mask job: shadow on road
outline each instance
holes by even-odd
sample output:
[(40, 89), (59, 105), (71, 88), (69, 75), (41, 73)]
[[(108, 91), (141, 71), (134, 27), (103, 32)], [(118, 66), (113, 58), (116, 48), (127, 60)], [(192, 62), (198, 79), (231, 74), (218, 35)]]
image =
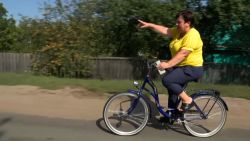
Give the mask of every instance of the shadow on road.
[(169, 130), (169, 129), (176, 132), (186, 135), (191, 136), (185, 129), (182, 124), (178, 124), (170, 125), (166, 123), (163, 123), (159, 121), (159, 116), (161, 116), (161, 115), (158, 110), (155, 104), (156, 103), (151, 100), (151, 99), (148, 98), (146, 99), (150, 106), (151, 114), (150, 119), (148, 123), (148, 127), (150, 127), (160, 130)]
[[(178, 124), (170, 125), (166, 123), (163, 123), (159, 121), (159, 117), (161, 116), (155, 104), (150, 98), (146, 97), (145, 98), (145, 99), (149, 105), (150, 113), (149, 122), (148, 120), (147, 127), (149, 127), (154, 128), (158, 130), (166, 130), (166, 131), (170, 129), (170, 130), (186, 135), (191, 136), (186, 130), (182, 124)], [(105, 132), (111, 134), (112, 134), (116, 135), (108, 129), (105, 124), (103, 118), (101, 118), (96, 121), (96, 126)], [(143, 109), (143, 107), (137, 107), (137, 110), (139, 109), (139, 111), (137, 111), (135, 112), (140, 112), (140, 108), (142, 111)]]
[(1, 126), (11, 121), (11, 118), (7, 117), (9, 118), (6, 118), (0, 119), (0, 126)]
[[(11, 118), (7, 117), (9, 118), (1, 118), (0, 121), (0, 126), (2, 126), (11, 121)], [(5, 132), (6, 131), (0, 131), (0, 139), (4, 136)], [(1, 129), (1, 128), (0, 127), (0, 129)]]
[(191, 136), (186, 130), (182, 124), (174, 123), (174, 125), (170, 125), (169, 123), (160, 122), (159, 120), (160, 119), (155, 116), (153, 114), (149, 121), (147, 126), (153, 128), (160, 130), (172, 130), (172, 131), (180, 133), (186, 135)]
[(114, 133), (107, 129), (105, 123), (104, 124), (104, 120), (105, 119), (101, 118), (97, 120), (96, 123), (97, 127), (104, 131), (105, 132), (110, 134), (114, 134), (115, 135)]

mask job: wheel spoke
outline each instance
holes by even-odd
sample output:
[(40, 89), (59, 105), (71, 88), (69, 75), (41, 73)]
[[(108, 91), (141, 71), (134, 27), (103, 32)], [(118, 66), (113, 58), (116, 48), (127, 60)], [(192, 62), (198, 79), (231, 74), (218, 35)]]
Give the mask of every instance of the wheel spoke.
[[(129, 119), (130, 118), (134, 120), (140, 124), (144, 121), (144, 117), (143, 117), (136, 115), (129, 115)], [(144, 114), (143, 113), (143, 115), (144, 115)]]
[(206, 132), (210, 132), (211, 131), (202, 125), (192, 122), (186, 122), (188, 121), (184, 122), (189, 125), (198, 127), (206, 131)]
[(188, 114), (186, 115), (185, 116), (185, 120), (189, 121), (196, 120), (202, 120), (203, 118), (199, 115), (201, 114)]
[(212, 119), (214, 116), (221, 115), (221, 112), (215, 112), (217, 113), (209, 114), (208, 118)]

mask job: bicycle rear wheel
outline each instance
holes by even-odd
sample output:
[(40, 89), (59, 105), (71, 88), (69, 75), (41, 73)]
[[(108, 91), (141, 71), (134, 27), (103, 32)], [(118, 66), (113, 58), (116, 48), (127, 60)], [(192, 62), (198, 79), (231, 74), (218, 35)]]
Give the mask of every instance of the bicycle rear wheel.
[(137, 94), (127, 93), (122, 93), (115, 95), (110, 98), (109, 99), (105, 105), (103, 112), (103, 115), (104, 121), (107, 127), (114, 133), (120, 135), (132, 135), (136, 134), (142, 130), (146, 125), (148, 121), (149, 116), (149, 112), (147, 104), (143, 98), (139, 98), (139, 100)]
[(206, 118), (202, 118), (202, 114), (198, 111), (196, 107), (194, 106), (184, 114), (184, 126), (187, 130), (190, 133), (195, 136), (200, 137), (209, 137), (214, 135), (220, 131), (224, 125), (227, 117), (227, 114), (226, 109), (223, 102), (219, 99), (211, 95), (202, 95), (195, 98), (194, 101), (197, 105), (203, 112)]

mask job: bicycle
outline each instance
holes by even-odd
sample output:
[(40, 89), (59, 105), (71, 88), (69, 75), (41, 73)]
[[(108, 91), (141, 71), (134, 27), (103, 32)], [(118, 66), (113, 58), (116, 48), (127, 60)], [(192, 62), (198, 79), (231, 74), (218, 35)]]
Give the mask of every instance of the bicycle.
[[(165, 112), (159, 101), (157, 89), (154, 83), (151, 78), (151, 72), (153, 68), (157, 68), (155, 63), (147, 63), (148, 68), (148, 72), (141, 86), (139, 86), (139, 83), (135, 81), (134, 84), (138, 90), (129, 90), (128, 92), (116, 94), (110, 97), (107, 101), (104, 107), (103, 112), (103, 118), (106, 125), (109, 130), (118, 135), (134, 135), (142, 131), (149, 121), (149, 117), (151, 114), (152, 109), (146, 97), (145, 96), (144, 92), (148, 92), (153, 98), (158, 111), (164, 118), (169, 119), (169, 124), (173, 124), (176, 122), (181, 123), (190, 134), (197, 137), (209, 137), (214, 135), (220, 131), (223, 127), (226, 121), (228, 108), (226, 103), (220, 96), (220, 92), (215, 90), (199, 90), (193, 94), (191, 96), (193, 100), (193, 106), (187, 110), (181, 113), (178, 109), (170, 110)], [(151, 90), (145, 87), (147, 83), (150, 86)], [(178, 101), (178, 105), (182, 104), (180, 98)]]

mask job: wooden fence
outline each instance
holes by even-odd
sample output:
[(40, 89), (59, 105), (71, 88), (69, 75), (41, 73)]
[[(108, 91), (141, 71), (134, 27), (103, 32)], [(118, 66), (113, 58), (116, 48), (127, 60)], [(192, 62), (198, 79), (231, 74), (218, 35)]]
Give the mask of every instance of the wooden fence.
[[(143, 79), (147, 71), (146, 60), (132, 58), (110, 57), (103, 57), (101, 58), (94, 58), (90, 59), (92, 71), (92, 78), (103, 79)], [(241, 84), (250, 85), (250, 66), (249, 66), (222, 64), (207, 63), (204, 65), (205, 71), (203, 77), (200, 81), (205, 82), (211, 83), (234, 84)], [(0, 53), (0, 72), (23, 72), (30, 71), (31, 61), (31, 54), (19, 53)], [(155, 71), (154, 73), (154, 77), (159, 77)]]
[(0, 53), (0, 72), (23, 72), (30, 71), (31, 61), (31, 54), (27, 53)]
[[(147, 72), (147, 64), (145, 60), (136, 59), (132, 58), (116, 58), (118, 57), (112, 58), (113, 57), (109, 58), (96, 58), (92, 60), (93, 62), (93, 73), (92, 73), (94, 78), (105, 79), (140, 79), (144, 78), (144, 77)], [(204, 66), (204, 74), (200, 81), (203, 82), (210, 83), (231, 84), (241, 84), (250, 85), (250, 66), (235, 65), (229, 64), (221, 64), (209, 63), (205, 63)], [(153, 77), (157, 78), (158, 77), (159, 77), (156, 70), (155, 72), (154, 70)]]

